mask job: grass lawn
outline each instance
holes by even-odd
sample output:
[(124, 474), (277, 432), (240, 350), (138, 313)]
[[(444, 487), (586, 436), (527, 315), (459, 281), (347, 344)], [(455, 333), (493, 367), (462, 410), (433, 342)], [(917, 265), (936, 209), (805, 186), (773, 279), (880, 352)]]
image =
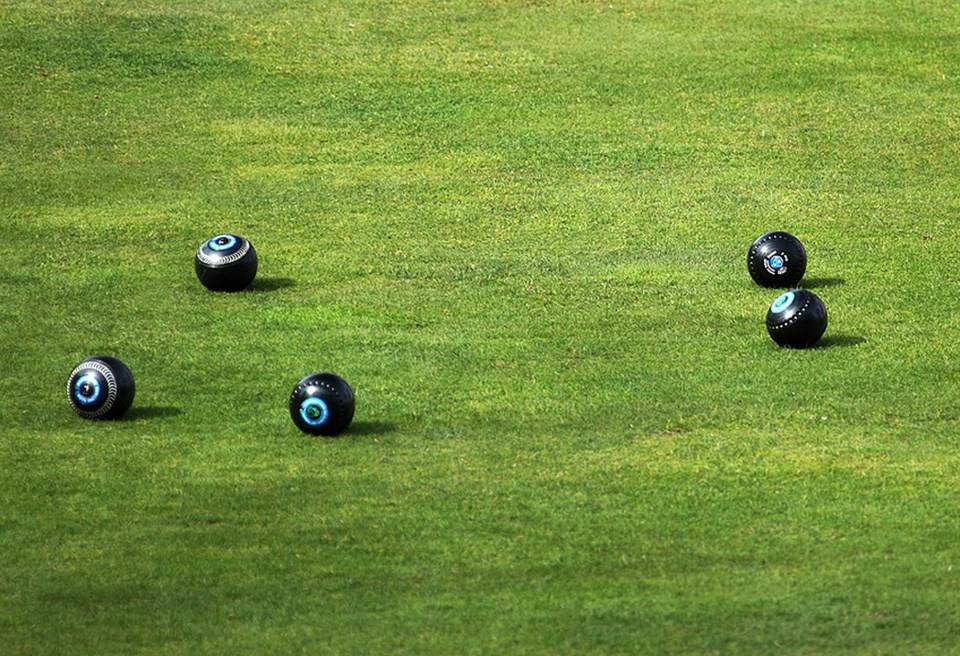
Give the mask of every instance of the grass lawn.
[[(956, 654), (960, 644), (960, 270), (960, 4), (944, 1), (517, 1), (277, 2), (270, 0), (8, 0), (0, 12), (0, 648), (2, 654)], [(744, 262), (752, 239), (773, 228), (797, 234), (810, 256), (804, 285), (824, 299), (831, 322), (818, 349), (779, 350), (766, 334), (763, 316), (778, 292), (753, 285)], [(121, 422), (84, 421), (71, 413), (63, 387), (74, 364), (98, 352), (122, 358), (137, 377), (136, 403)], [(356, 390), (357, 414), (350, 431), (336, 440), (307, 437), (290, 422), (286, 400), (299, 378), (318, 369), (340, 373)], [(198, 284), (191, 260), (201, 241), (227, 230), (250, 238), (261, 258), (254, 287), (239, 294), (212, 294)]]

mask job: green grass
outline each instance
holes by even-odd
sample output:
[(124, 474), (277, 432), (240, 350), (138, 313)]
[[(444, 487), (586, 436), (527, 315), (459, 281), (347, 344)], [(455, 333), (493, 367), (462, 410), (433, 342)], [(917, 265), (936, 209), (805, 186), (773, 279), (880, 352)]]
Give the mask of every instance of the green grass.
[[(357, 2), (13, 0), (0, 24), (0, 649), (5, 654), (401, 653), (406, 654), (952, 654), (960, 643), (960, 315), (956, 298), (960, 152), (960, 7), (950, 2)], [(827, 303), (831, 324), (819, 349), (779, 350), (764, 333), (763, 314), (776, 293), (753, 286), (744, 267), (749, 242), (770, 228), (793, 231), (811, 254), (805, 284)], [(62, 387), (74, 364), (97, 352), (127, 361), (137, 379), (137, 401), (123, 422), (84, 422), (70, 412)], [(335, 370), (353, 384), (359, 404), (352, 431), (337, 440), (306, 438), (290, 422), (285, 402), (297, 379), (314, 370)], [(222, 230), (246, 235), (261, 255), (255, 288), (236, 295), (209, 294), (195, 281), (191, 259), (199, 243)]]

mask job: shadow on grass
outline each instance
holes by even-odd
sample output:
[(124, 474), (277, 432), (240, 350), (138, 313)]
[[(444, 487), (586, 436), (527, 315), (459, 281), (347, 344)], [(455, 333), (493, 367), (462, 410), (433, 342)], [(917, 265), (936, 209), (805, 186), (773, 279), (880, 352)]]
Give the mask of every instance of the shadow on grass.
[(841, 335), (829, 335), (820, 340), (815, 348), (824, 349), (842, 347), (850, 347), (865, 343), (867, 341), (864, 337), (853, 335), (839, 334)]
[(166, 418), (177, 416), (183, 413), (180, 408), (171, 406), (138, 406), (134, 405), (125, 414), (123, 418), (127, 420), (144, 420)]
[(361, 422), (353, 422), (344, 434), (346, 436), (375, 436), (384, 435), (395, 431), (397, 427), (395, 424), (387, 422), (367, 421)]
[(296, 285), (296, 281), (289, 278), (275, 278), (267, 277), (265, 278), (256, 278), (248, 289), (254, 293), (263, 292), (272, 292), (292, 287)]
[(840, 286), (845, 284), (845, 279), (838, 277), (813, 277), (815, 278), (804, 279), (801, 285), (803, 288), (813, 290)]

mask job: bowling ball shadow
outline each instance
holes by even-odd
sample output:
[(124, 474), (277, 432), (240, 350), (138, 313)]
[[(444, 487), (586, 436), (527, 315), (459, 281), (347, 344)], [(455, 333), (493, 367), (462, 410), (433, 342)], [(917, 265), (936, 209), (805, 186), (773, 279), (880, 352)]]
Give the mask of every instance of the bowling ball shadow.
[(814, 346), (819, 349), (826, 349), (844, 347), (853, 347), (864, 343), (868, 340), (861, 336), (845, 334), (829, 335), (825, 336)]
[(177, 416), (183, 413), (180, 408), (171, 406), (137, 406), (135, 403), (125, 414), (123, 419), (128, 420), (147, 420), (168, 418)]
[(254, 279), (248, 290), (254, 292), (273, 292), (296, 286), (296, 281), (290, 278), (268, 277)]

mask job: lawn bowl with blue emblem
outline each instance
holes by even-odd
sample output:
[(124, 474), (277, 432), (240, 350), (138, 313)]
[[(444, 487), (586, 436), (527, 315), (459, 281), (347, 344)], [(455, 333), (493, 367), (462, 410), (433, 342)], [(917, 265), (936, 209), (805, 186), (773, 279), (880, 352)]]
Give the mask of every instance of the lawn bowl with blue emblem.
[(118, 419), (129, 409), (133, 402), (135, 393), (135, 385), (133, 376), (129, 368), (119, 359), (108, 356), (99, 355), (87, 358), (78, 364), (69, 375), (66, 386), (69, 403), (78, 416), (89, 419)]
[(785, 293), (776, 298), (769, 307), (766, 317), (767, 330), (774, 342), (783, 347), (798, 349), (808, 348), (816, 344), (825, 332), (828, 320), (826, 308), (820, 298), (810, 291), (797, 289)]
[(317, 372), (305, 377), (295, 387), (289, 400), (289, 409), (292, 420), (301, 431), (312, 435), (327, 436), (336, 436), (345, 431), (353, 419), (355, 408), (354, 394), (350, 386), (340, 377), (334, 374), (325, 372)]
[(205, 241), (197, 250), (194, 261), (196, 274), (201, 283), (209, 290), (221, 292), (234, 292), (246, 289), (254, 280), (258, 267), (258, 257), (253, 245), (245, 238), (232, 234), (220, 234)]
[(759, 285), (766, 287), (794, 287), (800, 282), (806, 270), (807, 258), (805, 250), (801, 242), (791, 234), (777, 231), (763, 234), (754, 241), (747, 253), (747, 265), (750, 276)]

